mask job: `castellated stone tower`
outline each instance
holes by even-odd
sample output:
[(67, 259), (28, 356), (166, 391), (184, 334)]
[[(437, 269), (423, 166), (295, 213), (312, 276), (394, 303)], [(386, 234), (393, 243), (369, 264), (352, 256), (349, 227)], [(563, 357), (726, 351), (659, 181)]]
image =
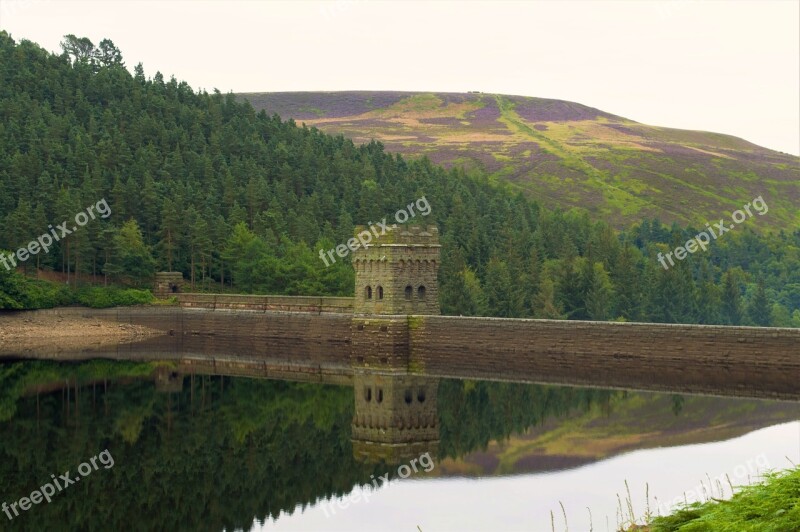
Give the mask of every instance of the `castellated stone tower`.
[[(354, 313), (359, 314), (383, 314), (398, 315), (405, 314), (436, 315), (440, 313), (438, 298), (438, 283), (437, 278), (440, 250), (438, 229), (435, 225), (424, 228), (418, 226), (400, 226), (375, 239), (365, 247), (359, 247), (353, 254), (352, 261), (355, 271), (355, 298)], [(359, 226), (356, 230), (356, 234), (366, 228)]]
[(438, 452), (439, 440), (437, 393), (439, 379), (407, 375), (400, 376), (356, 373), (354, 377), (355, 407), (351, 437), (354, 458), (371, 462), (401, 463), (428, 452), (434, 458)]

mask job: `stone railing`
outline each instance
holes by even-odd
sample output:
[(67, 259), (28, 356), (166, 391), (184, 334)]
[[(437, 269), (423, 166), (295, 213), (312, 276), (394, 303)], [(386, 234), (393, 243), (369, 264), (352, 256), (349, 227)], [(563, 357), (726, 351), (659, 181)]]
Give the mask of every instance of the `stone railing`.
[(323, 313), (343, 313), (352, 314), (354, 298), (348, 297), (295, 296), (257, 295), (232, 295), (183, 293), (185, 294), (175, 294), (181, 307), (192, 308), (242, 310), (263, 311), (281, 311)]

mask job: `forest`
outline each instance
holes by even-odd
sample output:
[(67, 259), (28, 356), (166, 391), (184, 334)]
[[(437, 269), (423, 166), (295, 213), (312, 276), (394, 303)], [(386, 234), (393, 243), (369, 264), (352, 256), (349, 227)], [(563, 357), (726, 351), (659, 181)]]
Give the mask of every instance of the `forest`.
[[(130, 72), (114, 43), (65, 35), (62, 54), (53, 54), (28, 41), (15, 42), (6, 32), (0, 34), (0, 248), (7, 254), (103, 198), (111, 208), (110, 218), (92, 221), (24, 263), (17, 273), (0, 267), (0, 308), (35, 308), (75, 302), (74, 292), (91, 282), (125, 288), (147, 288), (155, 271), (181, 271), (194, 291), (300, 295), (353, 295), (354, 273), (347, 259), (326, 267), (317, 254), (347, 241), (357, 225), (380, 219), (425, 195), (433, 211), (423, 222), (438, 225), (441, 235), (440, 301), (443, 314), (521, 317), (800, 327), (800, 231), (756, 232), (745, 224), (667, 270), (656, 258), (682, 244), (704, 229), (643, 220), (621, 232), (577, 209), (564, 211), (491, 182), (479, 172), (440, 168), (424, 158), (411, 160), (386, 152), (378, 141), (363, 145), (260, 112), (229, 94), (202, 92), (158, 72), (148, 79), (140, 63)], [(33, 279), (37, 270), (59, 272), (70, 288)], [(118, 291), (120, 302), (142, 302), (140, 296)]]

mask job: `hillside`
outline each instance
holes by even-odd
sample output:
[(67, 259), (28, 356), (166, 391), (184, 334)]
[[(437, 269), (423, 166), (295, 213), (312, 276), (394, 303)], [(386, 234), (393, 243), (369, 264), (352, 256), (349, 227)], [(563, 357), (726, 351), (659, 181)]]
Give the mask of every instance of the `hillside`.
[(800, 226), (800, 163), (797, 157), (769, 150), (732, 136), (715, 133), (670, 129), (646, 125), (576, 103), (549, 99), (478, 93), (351, 92), (240, 93), (255, 107), (336, 134), (342, 134), (360, 144), (374, 139), (383, 143), (388, 150), (411, 155), (425, 154), (436, 163), (482, 169), (494, 179), (510, 182), (547, 206), (580, 206), (620, 228), (642, 219), (656, 217), (663, 221), (700, 224), (723, 217), (761, 194), (770, 208), (769, 215), (753, 224), (790, 229)]

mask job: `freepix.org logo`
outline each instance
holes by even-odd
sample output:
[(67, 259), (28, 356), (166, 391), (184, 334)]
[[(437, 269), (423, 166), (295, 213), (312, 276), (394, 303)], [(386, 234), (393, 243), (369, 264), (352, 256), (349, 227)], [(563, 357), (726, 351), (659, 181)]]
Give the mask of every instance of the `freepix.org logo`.
[(71, 485), (80, 482), (81, 477), (86, 477), (99, 469), (98, 462), (106, 469), (112, 468), (115, 462), (110, 452), (106, 449), (97, 455), (90, 458), (87, 462), (81, 463), (78, 467), (78, 472), (81, 476), (71, 476), (69, 471), (56, 477), (55, 473), (50, 475), (52, 482), (45, 483), (27, 497), (23, 497), (9, 505), (4, 501), (1, 508), (9, 520), (12, 520), (20, 515), (18, 508), (23, 511), (29, 510), (32, 506), (41, 503), (44, 499), (50, 504), (53, 496), (62, 491)]
[(343, 510), (362, 501), (369, 502), (370, 498), (379, 487), (386, 486), (407, 478), (413, 473), (417, 473), (421, 469), (427, 473), (431, 472), (435, 467), (434, 460), (427, 451), (418, 457), (410, 460), (409, 464), (403, 464), (398, 467), (397, 472), (397, 478), (389, 480), (390, 475), (388, 472), (376, 478), (371, 474), (372, 485), (372, 489), (365, 489), (360, 487), (354, 490), (349, 494), (343, 497), (336, 502), (330, 500), (327, 505), (322, 505), (325, 516), (329, 518), (336, 513), (336, 507)]
[(24, 247), (19, 248), (16, 252), (7, 255), (0, 254), (0, 261), (7, 271), (17, 267), (17, 263), (25, 262), (28, 258), (41, 252), (47, 254), (53, 244), (63, 238), (77, 231), (79, 227), (83, 227), (91, 220), (96, 219), (95, 211), (104, 219), (111, 215), (111, 209), (104, 198), (82, 211), (77, 213), (74, 217), (74, 224), (70, 229), (66, 220), (55, 227), (48, 225), (49, 230), (36, 239), (31, 241)]
[[(396, 224), (388, 225), (386, 216), (374, 226), (371, 220), (368, 224), (368, 229), (359, 232), (357, 236), (348, 240), (346, 245), (341, 244), (327, 251), (320, 249), (319, 254), (321, 260), (325, 263), (326, 267), (335, 262), (334, 253), (342, 258), (346, 257), (350, 252), (354, 252), (360, 247), (366, 247), (373, 239), (373, 235), (377, 239), (396, 228), (398, 224), (402, 224), (415, 217), (418, 212), (422, 216), (428, 216), (431, 212), (431, 207), (425, 195), (395, 213), (395, 218)], [(326, 254), (330, 258), (331, 262), (330, 264), (326, 258)]]
[[(760, 217), (768, 212), (769, 208), (761, 195), (743, 206), (743, 210), (736, 210), (731, 213), (732, 222), (728, 225), (725, 224), (725, 220), (721, 219), (713, 225), (710, 222), (706, 224), (706, 230), (699, 233), (693, 238), (687, 241), (684, 246), (680, 246), (669, 252), (665, 255), (659, 251), (657, 258), (665, 270), (674, 265), (673, 254), (676, 260), (683, 260), (688, 256), (687, 253), (693, 253), (701, 249), (705, 251), (712, 240), (711, 237), (715, 240), (725, 233), (735, 228), (736, 225), (741, 223), (748, 219), (753, 217), (752, 207)], [(670, 267), (666, 264), (668, 260)]]

